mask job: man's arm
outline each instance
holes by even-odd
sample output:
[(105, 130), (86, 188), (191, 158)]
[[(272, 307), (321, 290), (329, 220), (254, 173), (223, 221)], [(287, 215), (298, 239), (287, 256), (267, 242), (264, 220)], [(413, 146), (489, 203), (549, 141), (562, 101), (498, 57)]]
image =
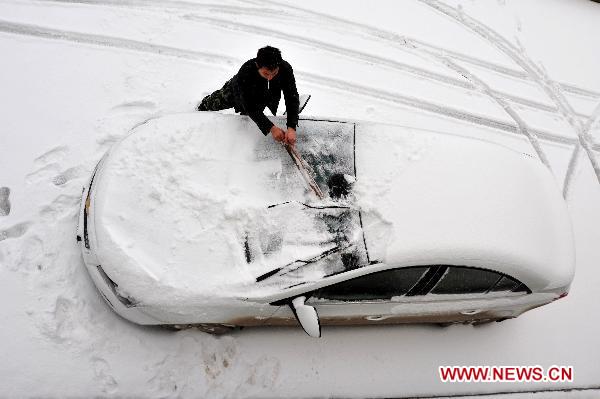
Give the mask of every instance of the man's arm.
[(265, 115), (263, 111), (246, 107), (246, 112), (250, 118), (254, 121), (263, 134), (266, 136), (274, 125)]
[(289, 128), (296, 129), (298, 123), (299, 113), (299, 96), (296, 85), (293, 69), (290, 64), (286, 62), (286, 68), (288, 69), (285, 78), (282, 82), (282, 90), (284, 95), (287, 115), (287, 127)]
[(256, 105), (248, 101), (246, 93), (250, 90), (245, 77), (245, 71), (240, 70), (236, 80), (233, 85), (233, 92), (238, 102), (241, 106), (243, 111), (254, 121), (262, 133), (266, 136), (274, 125), (265, 115), (262, 110), (257, 109)]

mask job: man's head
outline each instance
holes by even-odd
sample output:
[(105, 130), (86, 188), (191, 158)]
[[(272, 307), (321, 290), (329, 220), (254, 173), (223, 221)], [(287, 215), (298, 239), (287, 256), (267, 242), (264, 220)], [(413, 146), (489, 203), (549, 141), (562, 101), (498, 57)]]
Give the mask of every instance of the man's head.
[(275, 77), (279, 71), (279, 65), (282, 61), (281, 54), (280, 50), (276, 48), (269, 46), (258, 49), (256, 60), (256, 64), (258, 68), (258, 71), (261, 76), (269, 81)]

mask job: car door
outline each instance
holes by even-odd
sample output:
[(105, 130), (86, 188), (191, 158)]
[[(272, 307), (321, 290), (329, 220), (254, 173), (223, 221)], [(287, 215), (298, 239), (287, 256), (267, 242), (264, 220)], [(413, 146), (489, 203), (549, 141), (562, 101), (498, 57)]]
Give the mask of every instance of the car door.
[[(510, 317), (522, 304), (522, 299), (530, 292), (526, 286), (513, 278), (490, 270), (457, 266), (434, 265), (427, 266), (396, 268), (373, 273), (327, 286), (307, 294), (307, 305), (314, 306), (323, 324), (338, 324), (342, 325), (383, 323), (465, 321), (475, 319), (498, 317)], [(289, 309), (283, 306), (273, 317), (293, 317)]]
[(396, 268), (373, 273), (322, 288), (312, 293), (306, 304), (315, 307), (323, 324), (366, 324), (380, 322), (395, 322), (399, 315), (393, 311), (404, 297), (430, 273), (431, 267), (421, 266), (417, 267)]
[(426, 292), (422, 292), (422, 297), (418, 299), (424, 304), (431, 304), (437, 313), (435, 317), (438, 322), (467, 320), (498, 319), (505, 318), (520, 314), (522, 308), (534, 300), (529, 289), (526, 285), (507, 275), (486, 269), (460, 266), (437, 266), (444, 269), (438, 281)]

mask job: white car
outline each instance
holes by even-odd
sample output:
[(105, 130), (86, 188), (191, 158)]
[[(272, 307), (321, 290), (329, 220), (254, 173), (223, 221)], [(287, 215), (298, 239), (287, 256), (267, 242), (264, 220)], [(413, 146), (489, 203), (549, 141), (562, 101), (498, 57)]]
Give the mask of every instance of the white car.
[[(135, 323), (147, 325), (194, 326), (210, 332), (222, 332), (238, 326), (301, 325), (310, 336), (320, 336), (320, 324), (449, 323), (477, 323), (512, 318), (567, 295), (574, 273), (574, 246), (568, 211), (552, 175), (538, 160), (498, 144), (449, 134), (364, 122), (300, 118), (297, 147), (326, 198), (321, 200), (308, 187), (283, 146), (262, 135), (248, 117), (207, 112), (160, 117), (137, 127), (102, 158), (84, 190), (77, 235), (89, 273), (106, 301), (118, 314)], [(282, 127), (286, 119), (272, 118)]]

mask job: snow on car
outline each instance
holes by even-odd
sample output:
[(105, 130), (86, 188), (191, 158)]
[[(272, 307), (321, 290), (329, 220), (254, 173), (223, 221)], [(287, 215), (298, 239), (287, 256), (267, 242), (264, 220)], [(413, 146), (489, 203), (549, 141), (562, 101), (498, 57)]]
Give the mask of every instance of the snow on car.
[[(150, 325), (195, 326), (214, 333), (238, 326), (301, 324), (310, 336), (320, 336), (320, 324), (370, 324), (423, 322), (484, 322), (509, 318), (567, 295), (574, 273), (574, 249), (570, 222), (565, 204), (550, 172), (536, 159), (498, 144), (455, 135), (367, 122), (300, 118), (297, 147), (326, 198), (321, 201), (308, 187), (283, 146), (260, 134), (249, 117), (206, 112), (159, 117), (137, 127), (102, 158), (84, 190), (77, 234), (89, 272), (103, 297), (118, 314), (135, 323)], [(284, 125), (284, 119), (273, 118), (274, 122)]]

